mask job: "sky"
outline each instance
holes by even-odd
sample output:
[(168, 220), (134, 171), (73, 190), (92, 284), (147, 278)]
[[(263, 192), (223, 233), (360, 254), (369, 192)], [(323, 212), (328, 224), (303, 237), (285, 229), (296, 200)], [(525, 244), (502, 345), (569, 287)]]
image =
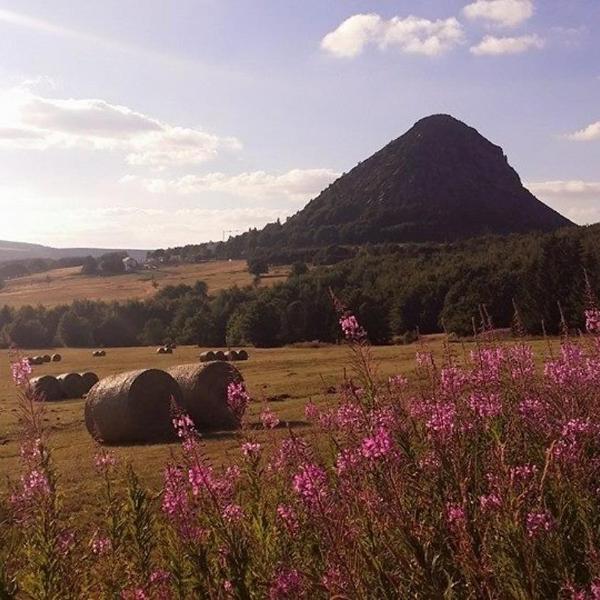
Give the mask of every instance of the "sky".
[(55, 245), (151, 248), (214, 240), (293, 214), (337, 177), (430, 114), (449, 113), (478, 129), (486, 137), (502, 147), (528, 188), (545, 202), (581, 225), (600, 221), (600, 0), (156, 0), (106, 0), (102, 2), (55, 0), (0, 0), (0, 239)]

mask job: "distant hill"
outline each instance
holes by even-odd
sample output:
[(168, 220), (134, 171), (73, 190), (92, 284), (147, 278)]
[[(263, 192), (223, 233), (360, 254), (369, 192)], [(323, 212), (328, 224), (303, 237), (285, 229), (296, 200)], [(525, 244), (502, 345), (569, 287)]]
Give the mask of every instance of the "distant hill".
[[(0, 262), (7, 261), (25, 259), (44, 258), (55, 259), (90, 256), (97, 257), (109, 252), (116, 251), (115, 249), (87, 248), (56, 248), (35, 244), (7, 241), (0, 240)], [(147, 250), (131, 249), (122, 249), (136, 260), (143, 260), (146, 256)]]
[(511, 167), (503, 150), (486, 139), (473, 128), (449, 115), (435, 115), (420, 120), (407, 132), (359, 164), (330, 185), (305, 207), (282, 224), (274, 223), (230, 239), (227, 245), (232, 255), (244, 255), (271, 248), (313, 248), (335, 244), (355, 245), (367, 243), (406, 242), (447, 242), (484, 235), (551, 231), (574, 223), (540, 201), (524, 187), (517, 172)]

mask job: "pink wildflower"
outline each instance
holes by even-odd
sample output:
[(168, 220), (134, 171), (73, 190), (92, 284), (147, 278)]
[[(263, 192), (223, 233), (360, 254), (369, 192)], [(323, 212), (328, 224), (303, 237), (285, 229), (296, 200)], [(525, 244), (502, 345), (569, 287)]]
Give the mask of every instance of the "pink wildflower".
[(97, 556), (102, 556), (110, 552), (112, 548), (112, 544), (110, 539), (106, 537), (99, 537), (97, 531), (90, 543), (91, 549), (93, 554)]
[(498, 416), (502, 410), (502, 405), (500, 397), (498, 393), (483, 394), (485, 393), (476, 392), (471, 395), (468, 401), (468, 404), (471, 409), (480, 419), (485, 420)]
[(271, 429), (275, 428), (279, 425), (280, 421), (276, 414), (268, 408), (264, 409), (260, 416), (263, 427), (267, 429)]
[(299, 525), (298, 518), (295, 511), (291, 506), (280, 504), (277, 508), (277, 515), (279, 519), (282, 523), (289, 534), (293, 536), (297, 534), (299, 530)]
[(455, 430), (456, 408), (453, 402), (442, 402), (432, 405), (429, 416), (426, 422), (426, 427), (431, 437), (440, 439), (444, 439), (453, 434)]
[(14, 382), (17, 386), (25, 384), (29, 382), (29, 378), (32, 372), (32, 367), (29, 362), (26, 358), (22, 358), (17, 361), (11, 364), (11, 369), (12, 375)]
[(133, 589), (127, 590), (122, 591), (120, 596), (122, 600), (150, 600), (150, 598), (142, 588), (137, 588)]
[(348, 314), (340, 318), (339, 321), (343, 334), (348, 341), (361, 342), (366, 339), (366, 332), (360, 325), (354, 315)]
[(586, 329), (589, 333), (594, 334), (600, 334), (600, 309), (594, 308), (585, 311)]
[(103, 449), (98, 451), (94, 457), (94, 464), (97, 471), (101, 473), (106, 473), (112, 468), (116, 465), (116, 458), (114, 454)]
[(370, 459), (376, 459), (381, 458), (390, 453), (392, 446), (392, 440), (388, 431), (383, 428), (379, 428), (373, 436), (364, 438), (361, 445), (361, 452), (364, 457)]
[(336, 459), (335, 467), (336, 473), (340, 476), (353, 471), (362, 461), (363, 456), (362, 449), (343, 448), (340, 451)]
[(261, 449), (261, 444), (254, 442), (246, 442), (241, 445), (241, 449), (242, 453), (245, 457), (249, 459), (254, 460), (260, 457)]
[(235, 381), (228, 384), (227, 393), (227, 402), (228, 406), (238, 422), (241, 423), (247, 407), (250, 401), (250, 397), (247, 392), (243, 382), (236, 383)]
[(453, 503), (446, 503), (446, 518), (449, 525), (454, 528), (458, 528), (463, 526), (466, 520), (466, 517), (464, 509), (461, 504)]
[(416, 362), (418, 366), (426, 368), (434, 368), (434, 363), (433, 354), (428, 351), (418, 351), (416, 354)]
[(300, 596), (302, 580), (299, 572), (295, 569), (285, 569), (280, 569), (274, 578), (269, 591), (269, 600), (294, 600)]
[(526, 528), (528, 537), (532, 538), (536, 537), (541, 533), (550, 531), (553, 526), (553, 522), (552, 517), (548, 511), (543, 510), (541, 511), (532, 511), (526, 514)]
[(307, 420), (311, 421), (315, 421), (318, 419), (320, 411), (315, 404), (311, 400), (304, 406), (304, 413)]
[(499, 509), (502, 505), (502, 500), (496, 493), (492, 493), (487, 495), (483, 495), (479, 497), (479, 502), (482, 513), (489, 513), (494, 512)]
[(320, 502), (326, 498), (328, 494), (327, 485), (327, 477), (324, 469), (312, 463), (302, 464), (298, 473), (293, 478), (293, 489), (301, 498), (309, 508), (315, 508)]
[(224, 520), (231, 524), (236, 523), (242, 520), (244, 516), (244, 512), (240, 505), (234, 504), (228, 504), (223, 510), (222, 517), (223, 515)]
[(389, 377), (388, 382), (390, 387), (398, 389), (402, 388), (408, 384), (408, 379), (402, 375), (399, 374)]

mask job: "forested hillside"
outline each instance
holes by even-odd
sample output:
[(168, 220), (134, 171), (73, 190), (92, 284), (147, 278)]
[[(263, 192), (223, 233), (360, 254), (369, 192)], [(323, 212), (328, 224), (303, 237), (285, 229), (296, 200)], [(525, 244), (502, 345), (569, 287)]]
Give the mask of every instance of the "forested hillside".
[(336, 341), (338, 334), (337, 320), (329, 294), (330, 289), (357, 314), (375, 343), (387, 343), (395, 336), (419, 329), (423, 334), (445, 330), (461, 335), (472, 333), (472, 319), (479, 323), (479, 307), (484, 303), (496, 327), (510, 326), (513, 314), (513, 302), (518, 306), (524, 326), (530, 334), (542, 332), (542, 321), (548, 332), (558, 332), (560, 324), (559, 302), (568, 325), (573, 328), (582, 327), (583, 307), (588, 300), (585, 282), (586, 273), (596, 294), (600, 293), (600, 225), (584, 228), (569, 228), (550, 234), (534, 234), (479, 238), (453, 244), (380, 245), (362, 247), (355, 257), (331, 266), (318, 267), (306, 272), (302, 265), (296, 265), (288, 280), (271, 288), (249, 287), (225, 289), (209, 297), (205, 283), (164, 287), (152, 298), (144, 301), (112, 302), (76, 302), (69, 306), (43, 307), (4, 308), (0, 310), (0, 327), (3, 343), (35, 347), (57, 343), (70, 346), (158, 344), (168, 340), (205, 345), (216, 345), (248, 343), (260, 346), (271, 346), (306, 340)]

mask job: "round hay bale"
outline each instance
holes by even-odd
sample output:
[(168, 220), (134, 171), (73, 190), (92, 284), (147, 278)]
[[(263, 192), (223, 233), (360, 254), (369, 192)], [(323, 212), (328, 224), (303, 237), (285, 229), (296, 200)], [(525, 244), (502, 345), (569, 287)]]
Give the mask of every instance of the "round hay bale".
[(92, 372), (82, 372), (81, 376), (84, 383), (85, 391), (84, 393), (88, 393), (89, 391), (99, 380), (98, 376)]
[(172, 354), (173, 352), (172, 348), (170, 346), (166, 346), (165, 348), (164, 346), (164, 352), (167, 354)]
[(174, 437), (170, 402), (174, 400), (177, 405), (182, 406), (182, 395), (178, 384), (167, 372), (157, 369), (147, 369), (113, 375), (100, 380), (88, 393), (85, 406), (85, 421), (87, 429), (96, 440), (106, 443), (137, 443), (165, 441)]
[(62, 356), (60, 354), (56, 353), (51, 356), (52, 363), (53, 362), (59, 362), (62, 360)]
[(33, 365), (34, 363), (34, 357), (28, 356), (26, 359), (29, 365)]
[(68, 399), (77, 399), (82, 397), (87, 390), (83, 379), (79, 373), (65, 373), (57, 376), (57, 378), (61, 386), (63, 392), (63, 396)]
[(221, 350), (217, 350), (214, 354), (215, 354), (215, 360), (220, 361), (226, 361), (227, 359), (225, 352)]
[(183, 401), (182, 406), (199, 430), (229, 430), (237, 428), (238, 424), (227, 404), (227, 387), (232, 382), (238, 382), (243, 380), (242, 375), (233, 365), (225, 362), (212, 362), (203, 365), (195, 364), (178, 365), (167, 370), (179, 385), (182, 393)]
[(47, 354), (42, 356), (42, 359), (44, 363), (48, 363), (51, 362), (51, 356)]
[(212, 351), (206, 351), (201, 353), (200, 356), (200, 361), (203, 362), (210, 362), (215, 360), (215, 352), (211, 350)]
[(43, 364), (44, 361), (42, 356), (34, 356), (32, 360), (33, 360), (32, 364), (36, 365), (40, 365)]
[(226, 360), (231, 361), (237, 361), (238, 359), (238, 355), (237, 351), (233, 350), (229, 350), (225, 352), (225, 354)]
[(165, 349), (164, 347), (160, 347), (156, 349), (156, 354), (165, 354)]
[(59, 381), (54, 376), (48, 375), (44, 375), (30, 380), (29, 385), (35, 401), (57, 401), (63, 399), (63, 392)]
[(238, 360), (242, 360), (243, 361), (248, 360), (249, 356), (247, 351), (243, 349), (241, 349), (237, 351), (238, 356)]

